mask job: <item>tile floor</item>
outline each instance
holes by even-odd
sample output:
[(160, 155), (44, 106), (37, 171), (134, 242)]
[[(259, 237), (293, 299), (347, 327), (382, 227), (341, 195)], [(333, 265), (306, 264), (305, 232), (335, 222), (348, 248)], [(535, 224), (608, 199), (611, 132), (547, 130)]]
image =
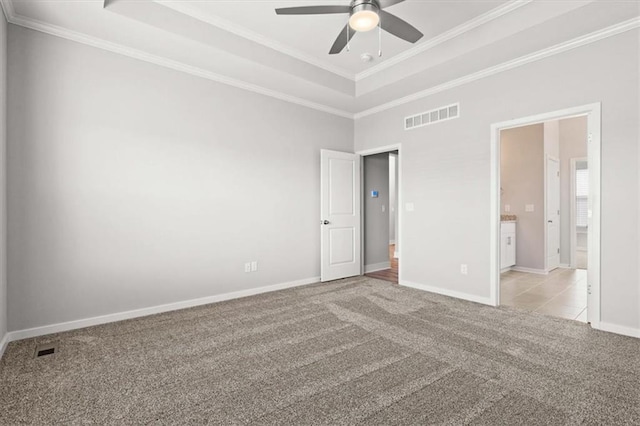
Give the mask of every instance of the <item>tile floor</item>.
[(576, 267), (580, 269), (587, 269), (587, 251), (576, 251)]
[(547, 275), (543, 275), (511, 271), (501, 274), (501, 304), (533, 311), (552, 316), (586, 322), (587, 290), (587, 271), (582, 269), (568, 269), (558, 268)]

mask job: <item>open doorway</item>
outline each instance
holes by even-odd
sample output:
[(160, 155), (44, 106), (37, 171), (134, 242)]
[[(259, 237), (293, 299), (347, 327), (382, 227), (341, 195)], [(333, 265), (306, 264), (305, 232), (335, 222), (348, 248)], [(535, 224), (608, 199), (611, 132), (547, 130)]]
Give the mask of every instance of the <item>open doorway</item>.
[[(599, 180), (599, 162), (596, 171), (588, 169), (590, 159), (599, 159), (599, 104), (494, 125), (494, 149), (496, 196), (496, 259), (497, 269), (493, 294), (495, 303), (558, 317), (586, 322), (597, 322), (599, 315), (599, 209), (597, 188)], [(593, 136), (597, 131), (597, 143), (593, 143)]]
[(363, 254), (364, 272), (367, 276), (388, 281), (394, 284), (398, 284), (399, 258), (398, 196), (399, 174), (399, 154), (397, 150), (365, 155), (363, 157), (362, 165), (363, 197)]

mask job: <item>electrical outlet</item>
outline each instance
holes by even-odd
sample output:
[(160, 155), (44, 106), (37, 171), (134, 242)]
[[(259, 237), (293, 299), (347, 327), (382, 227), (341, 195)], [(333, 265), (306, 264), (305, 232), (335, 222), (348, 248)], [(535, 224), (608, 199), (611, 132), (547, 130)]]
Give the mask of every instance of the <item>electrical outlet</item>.
[(258, 270), (258, 263), (257, 261), (253, 261), (251, 262), (251, 266), (250, 268), (251, 272), (254, 272)]
[(535, 208), (536, 207), (532, 204), (526, 204), (525, 207), (525, 212), (534, 212)]
[(251, 264), (252, 263), (248, 262), (246, 264), (245, 262), (244, 269), (245, 273), (251, 272)]
[(468, 274), (468, 265), (466, 264), (461, 264), (460, 269), (461, 274), (466, 275)]
[(505, 204), (504, 207), (504, 211), (506, 212), (510, 212), (511, 210), (510, 211), (510, 206), (509, 204)]

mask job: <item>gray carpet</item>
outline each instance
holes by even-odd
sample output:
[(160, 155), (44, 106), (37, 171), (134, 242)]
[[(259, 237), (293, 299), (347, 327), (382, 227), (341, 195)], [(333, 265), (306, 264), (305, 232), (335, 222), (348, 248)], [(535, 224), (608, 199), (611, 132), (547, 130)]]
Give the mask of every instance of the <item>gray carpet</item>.
[[(503, 308), (498, 309), (396, 286), (373, 279), (360, 277), (326, 284), (318, 284), (263, 295), (11, 343), (0, 364), (0, 424), (286, 424), (352, 424), (375, 425), (408, 424), (540, 425), (563, 424), (640, 424), (640, 340), (591, 330), (586, 324)], [(59, 354), (33, 359), (35, 344), (59, 339)]]

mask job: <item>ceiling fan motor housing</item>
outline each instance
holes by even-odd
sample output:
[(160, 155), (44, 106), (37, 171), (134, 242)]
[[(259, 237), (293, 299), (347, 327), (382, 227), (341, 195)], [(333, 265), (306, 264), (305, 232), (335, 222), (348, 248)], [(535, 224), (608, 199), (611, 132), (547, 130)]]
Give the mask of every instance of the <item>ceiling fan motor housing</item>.
[(352, 0), (351, 5), (351, 15), (361, 11), (372, 11), (376, 13), (381, 9), (377, 0)]

